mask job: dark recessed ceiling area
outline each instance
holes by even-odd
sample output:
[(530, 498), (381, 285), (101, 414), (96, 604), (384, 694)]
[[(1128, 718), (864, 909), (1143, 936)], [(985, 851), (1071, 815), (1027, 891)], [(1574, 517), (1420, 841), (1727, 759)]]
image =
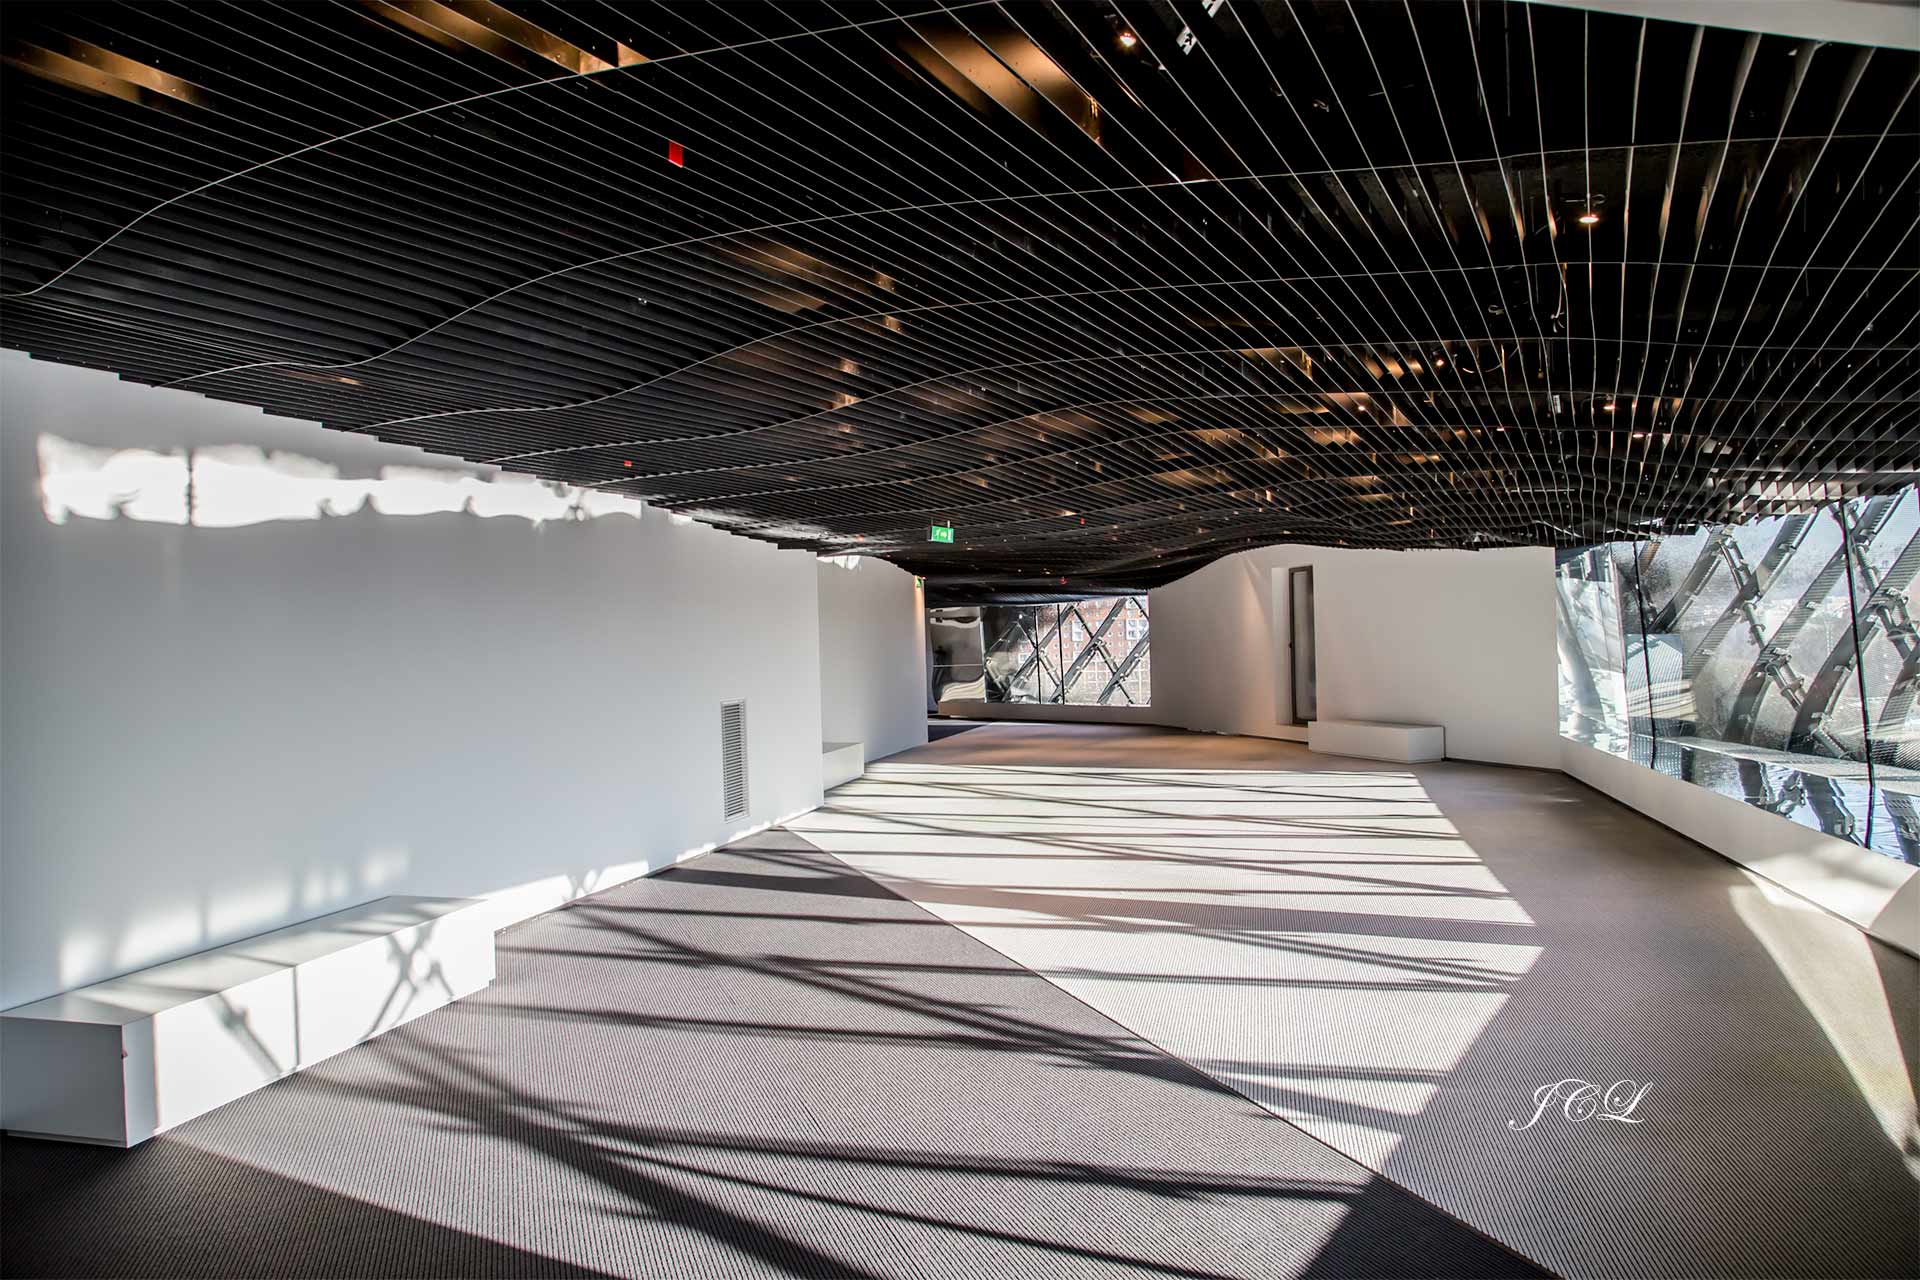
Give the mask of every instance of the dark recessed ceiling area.
[(1917, 55), (1534, 4), (635, 4), (374, 0), (368, 3), (7, 5), (0, 322), (5, 346), (576, 485), (599, 486), (781, 545), (883, 556), (953, 589), (1117, 589), (1158, 584), (1234, 549), (1283, 542), (1386, 548), (1578, 545), (1884, 492), (1917, 479)]

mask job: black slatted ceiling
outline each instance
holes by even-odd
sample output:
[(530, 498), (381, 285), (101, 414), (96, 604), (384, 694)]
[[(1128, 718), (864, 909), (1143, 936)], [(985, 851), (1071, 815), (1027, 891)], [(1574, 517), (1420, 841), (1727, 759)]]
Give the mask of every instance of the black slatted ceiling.
[[(571, 483), (604, 487), (786, 545), (884, 555), (953, 587), (1141, 588), (1248, 545), (1289, 542), (1396, 548), (1579, 543), (1786, 510), (1909, 484), (1920, 469), (1915, 343), (1920, 124), (1915, 54), (1531, 4), (640, 4), (377, 0), (368, 3), (8, 5), (0, 312), (6, 346)], [(927, 540), (932, 521), (958, 526), (952, 547)]]

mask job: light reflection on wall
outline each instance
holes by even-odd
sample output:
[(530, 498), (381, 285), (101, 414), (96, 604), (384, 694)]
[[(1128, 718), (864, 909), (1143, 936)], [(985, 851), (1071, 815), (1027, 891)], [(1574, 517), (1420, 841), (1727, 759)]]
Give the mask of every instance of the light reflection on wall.
[(303, 521), (348, 516), (367, 508), (387, 517), (463, 513), (483, 518), (518, 517), (537, 525), (554, 520), (587, 520), (615, 514), (639, 519), (646, 505), (638, 499), (511, 474), (489, 478), (463, 471), (410, 466), (382, 466), (378, 478), (343, 478), (337, 466), (297, 454), (237, 444), (166, 452), (89, 446), (44, 433), (37, 440), (43, 512), (50, 523), (65, 524), (70, 518), (121, 519), (209, 528), (233, 528), (277, 521)]
[(37, 439), (43, 509), (50, 523), (65, 523), (70, 515), (99, 519), (123, 518), (173, 524), (187, 524), (187, 460), (183, 451), (160, 453), (147, 450), (95, 448), (44, 434)]

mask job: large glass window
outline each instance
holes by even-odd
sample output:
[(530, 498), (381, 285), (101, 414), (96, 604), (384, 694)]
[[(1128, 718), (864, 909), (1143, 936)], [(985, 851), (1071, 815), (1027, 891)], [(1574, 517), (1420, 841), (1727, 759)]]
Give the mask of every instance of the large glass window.
[(1150, 702), (1151, 666), (1147, 597), (1118, 595), (1035, 605), (996, 605), (928, 610), (934, 700), (1145, 706)]
[(1556, 576), (1562, 734), (1893, 856), (1920, 862), (1920, 640), (1911, 599), (1920, 568), (1920, 491), (1835, 504), (1818, 511), (1562, 553)]

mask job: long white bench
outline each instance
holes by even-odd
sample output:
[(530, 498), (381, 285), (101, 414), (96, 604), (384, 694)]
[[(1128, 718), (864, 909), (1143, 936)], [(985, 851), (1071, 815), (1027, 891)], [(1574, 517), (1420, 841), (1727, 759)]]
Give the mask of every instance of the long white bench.
[(0, 1127), (22, 1134), (127, 1147), (486, 986), (494, 977), (494, 937), (480, 899), (389, 897), (0, 1013)]
[(1315, 752), (1407, 763), (1437, 761), (1446, 756), (1443, 726), (1347, 720), (1315, 720), (1308, 726), (1308, 748)]

